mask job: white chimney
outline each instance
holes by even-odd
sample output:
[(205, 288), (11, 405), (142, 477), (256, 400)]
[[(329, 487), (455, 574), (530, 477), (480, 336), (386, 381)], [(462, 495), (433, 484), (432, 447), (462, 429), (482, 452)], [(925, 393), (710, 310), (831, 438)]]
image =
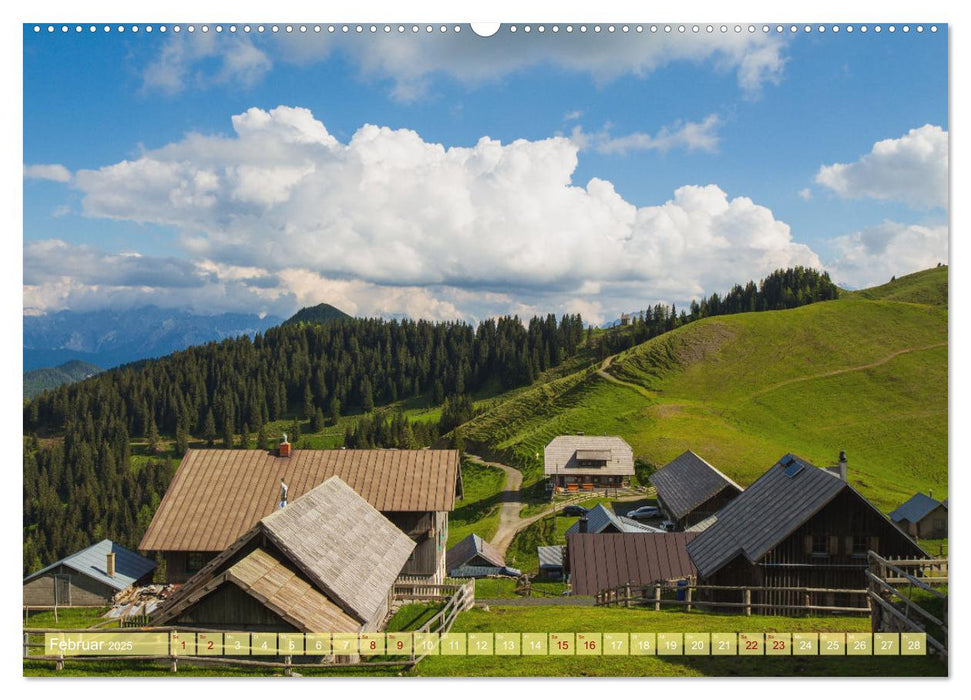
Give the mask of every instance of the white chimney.
[(114, 578), (116, 570), (115, 565), (115, 558), (116, 556), (114, 552), (109, 552), (106, 556), (106, 572), (108, 576)]
[(283, 508), (287, 506), (288, 486), (281, 477), (280, 484), (281, 486), (279, 508)]
[(839, 458), (839, 477), (842, 481), (847, 482), (847, 459), (845, 451), (840, 451)]

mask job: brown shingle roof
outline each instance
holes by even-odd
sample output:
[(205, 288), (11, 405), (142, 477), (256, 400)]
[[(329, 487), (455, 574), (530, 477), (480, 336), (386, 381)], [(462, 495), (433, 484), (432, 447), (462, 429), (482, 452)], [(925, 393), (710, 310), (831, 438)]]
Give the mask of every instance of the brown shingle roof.
[(206, 450), (187, 451), (139, 547), (143, 551), (187, 551), (214, 552), (223, 550), (262, 518), (273, 512), (278, 506), (279, 481), (282, 477), (289, 486), (289, 500), (293, 501), (331, 476), (338, 476), (377, 510), (384, 512), (453, 510), (459, 473), (458, 453), (453, 450), (295, 450), (290, 458), (282, 458), (261, 450)]
[(235, 584), (303, 632), (356, 632), (362, 624), (346, 614), (335, 604), (299, 576), (296, 572), (262, 549), (256, 549), (225, 572), (221, 578)]
[[(563, 435), (555, 437), (544, 449), (544, 475), (592, 474), (618, 476), (633, 475), (635, 471), (632, 449), (622, 438), (615, 436), (594, 436)], [(582, 467), (578, 464), (580, 459), (606, 460), (606, 465), (601, 467), (592, 466)]]
[(659, 581), (667, 581), (695, 576), (697, 572), (686, 552), (686, 545), (697, 535), (682, 532), (655, 534), (644, 533), (602, 534), (577, 533), (567, 535), (567, 543), (571, 586), (575, 595), (595, 595), (601, 591), (630, 583), (634, 585), (646, 585)]

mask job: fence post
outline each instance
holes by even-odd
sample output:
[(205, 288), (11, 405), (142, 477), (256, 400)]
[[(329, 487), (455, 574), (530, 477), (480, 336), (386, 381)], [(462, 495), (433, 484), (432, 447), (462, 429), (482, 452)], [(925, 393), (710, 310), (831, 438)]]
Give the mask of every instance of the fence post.
[(805, 613), (810, 617), (812, 613), (811, 609), (811, 596), (808, 592), (804, 594), (804, 598), (803, 605), (804, 603)]
[(745, 587), (743, 594), (743, 599), (745, 607), (745, 616), (751, 616), (751, 589)]
[(29, 633), (24, 632), (23, 637), (23, 656), (25, 659), (28, 658), (29, 650)]
[(173, 674), (178, 672), (178, 662), (176, 656), (171, 656), (170, 670)]
[(292, 667), (291, 669), (292, 657), (288, 655), (284, 657), (285, 668), (284, 672), (285, 676), (292, 676)]
[(686, 610), (688, 612), (690, 612), (692, 608), (692, 588), (688, 585), (686, 592), (686, 603), (687, 601)]
[(630, 608), (631, 606), (631, 590), (630, 583), (627, 583), (625, 587), (625, 607)]
[(58, 671), (62, 671), (64, 668), (64, 656), (62, 655), (61, 654), (55, 664), (55, 670)]
[(655, 589), (655, 611), (661, 611), (661, 586), (656, 584)]

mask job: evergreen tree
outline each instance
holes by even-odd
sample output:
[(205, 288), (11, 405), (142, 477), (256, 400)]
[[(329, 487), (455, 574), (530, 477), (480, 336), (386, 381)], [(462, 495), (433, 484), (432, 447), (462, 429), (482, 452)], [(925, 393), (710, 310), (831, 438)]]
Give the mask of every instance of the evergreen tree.
[(264, 450), (269, 450), (269, 444), (267, 436), (265, 424), (261, 424), (258, 431), (257, 440), (257, 449)]
[(333, 425), (337, 425), (340, 419), (340, 411), (341, 407), (340, 402), (336, 394), (332, 399), (330, 403), (330, 418)]
[(213, 447), (216, 435), (215, 420), (211, 407), (207, 413), (204, 424), (203, 431), (203, 435), (209, 447)]
[(183, 457), (189, 449), (189, 439), (188, 432), (182, 424), (179, 425), (176, 431), (175, 442), (175, 453), (177, 457)]
[(244, 423), (241, 431), (239, 443), (239, 447), (243, 449), (248, 449), (250, 442), (250, 433), (248, 424)]
[(325, 423), (323, 412), (320, 408), (317, 408), (311, 418), (310, 429), (311, 433), (318, 433), (323, 430)]

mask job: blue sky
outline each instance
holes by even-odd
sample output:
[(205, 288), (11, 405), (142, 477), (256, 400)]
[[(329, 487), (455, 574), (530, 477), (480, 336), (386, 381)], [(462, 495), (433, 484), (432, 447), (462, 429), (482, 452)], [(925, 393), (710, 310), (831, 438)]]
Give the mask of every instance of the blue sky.
[(659, 301), (681, 303), (792, 264), (820, 265), (846, 286), (862, 287), (947, 260), (947, 29), (903, 32), (782, 32), (688, 34), (544, 32), (502, 31), (488, 40), (463, 32), (376, 35), (197, 33), (125, 32), (38, 32), (24, 26), (24, 308), (28, 312), (160, 304), (205, 311), (254, 310), (283, 315), (325, 300), (353, 313), (476, 319), (493, 313), (579, 312), (596, 323)]

